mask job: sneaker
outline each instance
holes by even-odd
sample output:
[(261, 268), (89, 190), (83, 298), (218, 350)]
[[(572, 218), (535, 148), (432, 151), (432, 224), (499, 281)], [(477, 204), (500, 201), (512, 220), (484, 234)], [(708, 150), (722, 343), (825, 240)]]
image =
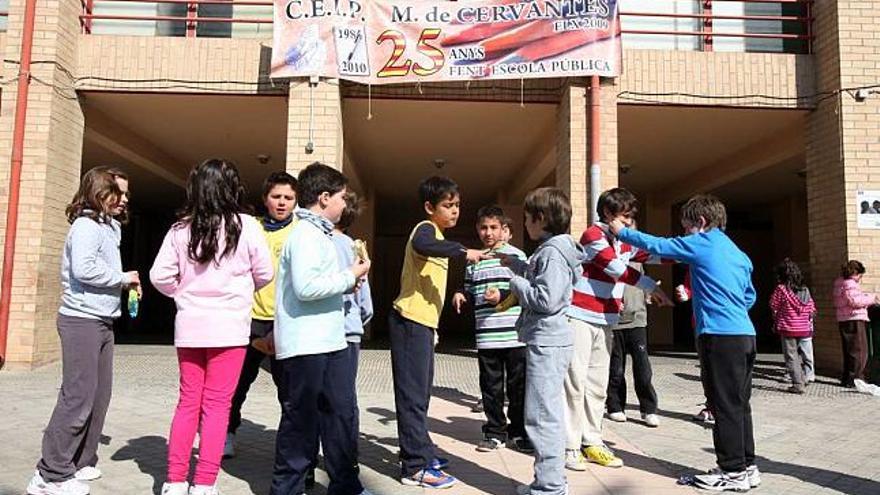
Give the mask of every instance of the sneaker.
[(608, 418), (613, 421), (622, 423), (627, 421), (627, 417), (625, 413), (621, 411), (617, 411), (619, 412), (608, 413)]
[(76, 472), (74, 477), (78, 480), (83, 481), (93, 481), (101, 478), (102, 474), (100, 470), (93, 466), (87, 466), (80, 469)]
[(565, 453), (565, 468), (574, 471), (586, 471), (588, 466), (587, 467), (587, 462), (580, 450), (569, 450), (567, 449)]
[(476, 413), (480, 413), (484, 412), (484, 407), (482, 401), (483, 400), (478, 400), (471, 409), (472, 412)]
[(747, 476), (750, 487), (754, 488), (758, 487), (761, 483), (761, 473), (756, 465), (751, 465), (746, 468)]
[(60, 482), (48, 482), (44, 480), (38, 471), (35, 471), (34, 475), (29, 482), (26, 491), (27, 495), (88, 495), (90, 491), (89, 485), (75, 478), (73, 478)]
[(499, 449), (503, 446), (503, 442), (496, 438), (484, 438), (477, 446), (476, 450), (480, 452), (489, 452), (494, 451)]
[(449, 459), (438, 457), (434, 459), (429, 463), (429, 468), (440, 471), (448, 468), (449, 464)]
[(167, 482), (162, 484), (161, 495), (188, 495), (189, 491), (189, 484), (186, 482), (175, 482), (173, 483)]
[(373, 493), (367, 489), (365, 487), (359, 495), (373, 495)]
[(220, 495), (220, 491), (216, 484), (212, 485), (194, 485), (190, 488), (189, 495)]
[(534, 446), (528, 438), (522, 437), (515, 437), (511, 439), (508, 445), (510, 449), (511, 448), (525, 454), (534, 454)]
[(788, 392), (794, 394), (801, 395), (805, 393), (805, 390), (803, 385), (792, 385), (785, 390)]
[(231, 458), (235, 456), (235, 450), (234, 446), (235, 434), (233, 433), (227, 433), (222, 458)]
[(719, 469), (714, 469), (708, 473), (694, 476), (694, 483), (697, 488), (712, 491), (721, 492), (728, 491), (743, 492), (747, 491), (751, 488), (746, 471), (738, 472), (725, 472)]
[(704, 408), (692, 418), (694, 421), (701, 422), (712, 425), (714, 425), (715, 421), (714, 416), (708, 408)]
[(439, 470), (428, 468), (419, 471), (411, 476), (401, 478), (401, 483), (410, 486), (418, 486), (435, 489), (443, 489), (451, 487), (456, 484), (457, 479)]
[(623, 461), (604, 445), (594, 445), (590, 446), (582, 447), (582, 453), (584, 458), (589, 462), (595, 463), (605, 467), (609, 467), (618, 468), (624, 465)]
[[(517, 486), (516, 491), (517, 495), (532, 495), (531, 486), (527, 484)], [(566, 483), (564, 488), (563, 495), (568, 495), (569, 493), (568, 484)]]
[(642, 413), (641, 416), (642, 420), (646, 423), (647, 426), (654, 428), (659, 427), (660, 423), (659, 415), (655, 414), (648, 414)]

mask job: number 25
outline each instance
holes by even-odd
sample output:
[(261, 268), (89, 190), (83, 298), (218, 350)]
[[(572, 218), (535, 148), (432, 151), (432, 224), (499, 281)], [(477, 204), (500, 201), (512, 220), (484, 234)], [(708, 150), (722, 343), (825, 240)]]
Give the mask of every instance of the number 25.
[(386, 30), (377, 39), (377, 45), (390, 40), (393, 44), (393, 49), (390, 58), (383, 68), (377, 73), (377, 77), (383, 78), (388, 77), (402, 77), (407, 75), (411, 69), (417, 76), (429, 76), (439, 71), (445, 65), (445, 57), (443, 51), (427, 42), (438, 38), (441, 32), (439, 28), (426, 28), (421, 33), (417, 46), (417, 50), (431, 61), (430, 66), (426, 67), (417, 62), (413, 63), (410, 59), (400, 62), (406, 48), (406, 39), (403, 34), (395, 30)]

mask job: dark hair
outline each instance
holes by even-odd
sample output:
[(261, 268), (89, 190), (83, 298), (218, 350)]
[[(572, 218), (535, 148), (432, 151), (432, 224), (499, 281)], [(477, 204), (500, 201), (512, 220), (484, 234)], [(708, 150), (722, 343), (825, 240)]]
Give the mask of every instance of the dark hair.
[(861, 213), (865, 213), (869, 211), (871, 207), (870, 203), (867, 201), (862, 201), (860, 204), (861, 209)]
[(555, 187), (541, 187), (528, 193), (524, 202), (524, 211), (530, 215), (534, 221), (540, 216), (546, 224), (545, 229), (550, 234), (557, 235), (569, 232), (572, 210), (569, 199), (563, 190)]
[(864, 266), (860, 261), (856, 260), (850, 260), (841, 266), (841, 276), (844, 278), (850, 278), (856, 275), (864, 274), (866, 270)]
[(698, 227), (701, 216), (706, 222), (705, 228), (709, 230), (713, 228), (726, 229), (727, 219), (727, 215), (725, 206), (717, 197), (707, 194), (699, 194), (690, 198), (684, 205), (681, 210), (681, 221)]
[(321, 194), (326, 192), (332, 195), (337, 193), (345, 188), (348, 182), (347, 178), (339, 171), (331, 167), (320, 162), (314, 162), (299, 172), (297, 180), (297, 203), (302, 208), (308, 208), (316, 204)]
[[(178, 214), (180, 223), (189, 227), (190, 235), (188, 246), (188, 255), (191, 260), (202, 264), (212, 261), (216, 262), (236, 251), (242, 230), (242, 223), (238, 214), (247, 210), (243, 203), (246, 193), (235, 164), (227, 159), (207, 159), (190, 172), (186, 188), (187, 199), (185, 204)], [(220, 235), (225, 233), (223, 251), (218, 253), (221, 242)]]
[(277, 185), (290, 185), (292, 189), (296, 192), (297, 184), (297, 179), (290, 174), (284, 171), (277, 171), (271, 173), (264, 181), (262, 188), (262, 198), (265, 200), (273, 188)]
[(798, 265), (789, 258), (785, 258), (776, 266), (775, 270), (777, 281), (780, 284), (784, 285), (792, 291), (798, 291), (804, 288), (804, 284), (803, 275)]
[(630, 191), (624, 188), (618, 187), (604, 191), (600, 196), (597, 202), (597, 208), (598, 218), (604, 221), (606, 212), (612, 216), (629, 213), (635, 216), (638, 211), (638, 201), (635, 195)]
[(512, 218), (506, 215), (501, 218), (501, 223), (502, 227), (506, 227), (509, 229), (510, 233), (512, 233), (514, 228), (514, 222)]
[(111, 217), (105, 209), (105, 204), (109, 198), (114, 197), (118, 199), (122, 194), (113, 176), (105, 170), (94, 168), (85, 173), (81, 179), (79, 187), (71, 201), (66, 207), (65, 212), (69, 223), (73, 223), (79, 216), (85, 216), (99, 223), (108, 223)]
[(339, 230), (344, 230), (351, 226), (360, 214), (362, 209), (362, 204), (360, 199), (355, 191), (347, 191), (345, 198), (346, 205), (336, 226)]
[[(113, 176), (114, 180), (121, 179), (127, 182), (129, 181), (129, 176), (122, 170), (113, 166), (100, 166), (94, 168), (106, 172)], [(128, 223), (129, 219), (127, 208), (115, 217), (120, 223), (124, 225)], [(130, 188), (126, 193), (129, 199), (131, 198)], [(120, 191), (121, 195), (122, 191)]]
[(435, 206), (445, 199), (459, 195), (458, 185), (453, 180), (446, 177), (436, 176), (432, 176), (422, 181), (419, 186), (419, 193), (420, 203), (428, 202), (432, 205)]
[(478, 225), (483, 219), (489, 218), (493, 218), (497, 219), (502, 226), (504, 226), (506, 217), (501, 207), (493, 204), (494, 205), (487, 205), (480, 208), (477, 212), (477, 221)]

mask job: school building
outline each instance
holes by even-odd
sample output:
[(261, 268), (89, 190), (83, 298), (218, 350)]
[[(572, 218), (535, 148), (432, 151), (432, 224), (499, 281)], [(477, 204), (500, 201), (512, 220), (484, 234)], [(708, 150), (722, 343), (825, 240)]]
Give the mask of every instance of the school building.
[[(804, 268), (818, 304), (815, 351), (820, 368), (836, 375), (842, 359), (830, 287), (842, 261), (855, 257), (867, 265), (866, 290), (880, 290), (880, 231), (860, 226), (860, 198), (880, 197), (880, 4), (860, 0), (620, 0), (624, 53), (623, 75), (592, 88), (589, 78), (493, 81), (369, 87), (338, 80), (273, 80), (268, 77), (272, 38), (271, 0), (36, 0), (33, 30), (26, 28), (26, 0), (0, 2), (0, 52), (4, 56), (0, 83), (0, 231), (9, 224), (10, 186), (18, 182), (17, 230), (2, 238), (15, 241), (14, 268), (9, 286), (8, 327), (0, 329), (8, 367), (35, 367), (61, 358), (55, 322), (60, 292), (60, 256), (68, 226), (63, 212), (85, 170), (98, 165), (117, 165), (130, 174), (132, 222), (125, 228), (122, 248), (126, 269), (138, 269), (143, 279), (183, 197), (188, 169), (204, 158), (218, 156), (236, 161), (256, 203), (263, 177), (280, 168), (294, 173), (317, 159), (342, 169), (366, 201), (366, 211), (356, 226), (356, 235), (368, 240), (374, 260), (372, 283), (377, 315), (370, 332), (377, 343), (385, 336), (384, 319), (397, 290), (403, 247), (422, 210), (415, 196), (420, 179), (439, 172), (459, 182), (463, 199), (462, 220), (447, 236), (475, 246), (474, 216), (479, 205), (499, 203), (517, 220), (524, 194), (540, 185), (558, 185), (570, 193), (574, 206), (573, 234), (579, 235), (589, 220), (590, 158), (599, 163), (602, 189), (620, 184), (637, 192), (642, 202), (641, 229), (662, 234), (679, 234), (678, 207), (694, 192), (712, 192), (729, 205), (729, 233), (753, 259), (759, 300), (753, 312), (762, 352), (777, 349), (766, 302), (774, 285), (773, 266), (788, 255)], [(174, 304), (147, 286), (139, 318), (120, 322), (117, 340), (171, 343)], [(653, 349), (688, 349), (693, 343), (689, 306), (651, 311), (650, 344)], [(20, 181), (11, 181), (19, 86), (28, 83)], [(440, 337), (467, 340), (467, 321), (447, 309)], [(669, 294), (683, 276), (680, 267), (649, 268)], [(21, 59), (24, 41), (33, 42), (30, 64)], [(522, 228), (516, 230), (516, 244), (523, 245)]]

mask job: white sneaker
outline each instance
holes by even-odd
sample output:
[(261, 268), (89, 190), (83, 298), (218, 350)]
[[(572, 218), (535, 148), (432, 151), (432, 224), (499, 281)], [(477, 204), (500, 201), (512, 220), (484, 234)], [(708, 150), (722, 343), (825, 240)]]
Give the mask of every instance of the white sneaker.
[(28, 484), (26, 491), (28, 495), (88, 495), (90, 491), (89, 485), (75, 478), (60, 482), (46, 482), (37, 470)]
[(365, 487), (362, 492), (358, 495), (372, 495), (374, 494), (367, 489)]
[(646, 414), (642, 413), (641, 417), (644, 422), (650, 427), (655, 428), (659, 426), (660, 422), (659, 416), (656, 414)]
[(757, 488), (761, 483), (761, 473), (756, 465), (751, 465), (746, 468), (746, 471), (749, 484), (751, 488)]
[(178, 482), (172, 483), (166, 482), (162, 484), (161, 495), (188, 495), (189, 491), (189, 484), (186, 482)]
[(621, 411), (610, 413), (609, 412), (608, 417), (609, 419), (616, 422), (625, 422), (627, 421), (627, 417), (625, 413)]
[(189, 491), (189, 495), (220, 495), (219, 489), (216, 484), (212, 485), (195, 485), (191, 486)]
[(228, 433), (225, 441), (223, 453), (223, 458), (231, 458), (235, 456), (235, 450), (234, 446), (235, 434), (233, 433)]
[(102, 474), (100, 470), (93, 466), (87, 466), (82, 468), (75, 473), (75, 478), (81, 481), (93, 481), (101, 478)]
[(588, 467), (587, 462), (580, 450), (566, 450), (565, 455), (565, 468), (570, 470), (577, 471), (586, 471)]
[(704, 490), (721, 492), (728, 491), (743, 492), (747, 491), (751, 488), (746, 471), (740, 472), (725, 472), (717, 468), (712, 470), (708, 473), (694, 476), (694, 483), (696, 487)]

